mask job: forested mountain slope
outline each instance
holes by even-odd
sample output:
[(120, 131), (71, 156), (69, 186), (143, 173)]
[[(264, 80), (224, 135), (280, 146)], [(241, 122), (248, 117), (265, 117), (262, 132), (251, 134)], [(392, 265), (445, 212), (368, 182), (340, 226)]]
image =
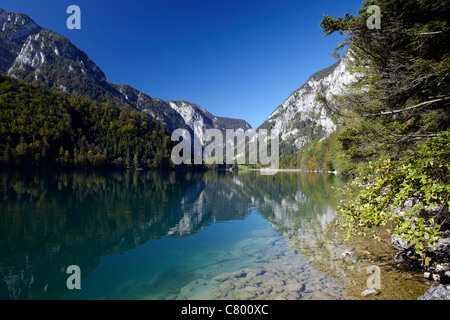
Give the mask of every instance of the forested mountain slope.
[(51, 91), (41, 86), (29, 84), (0, 74), (0, 165), (5, 166), (21, 166), (25, 167), (40, 166), (88, 167), (145, 168), (164, 168), (170, 166), (170, 152), (173, 145), (169, 133), (161, 124), (138, 111), (87, 99), (70, 98), (63, 94)]

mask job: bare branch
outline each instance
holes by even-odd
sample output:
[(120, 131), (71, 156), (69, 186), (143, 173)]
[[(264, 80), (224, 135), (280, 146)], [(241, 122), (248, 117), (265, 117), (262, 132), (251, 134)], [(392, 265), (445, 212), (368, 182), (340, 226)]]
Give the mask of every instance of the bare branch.
[(387, 115), (399, 113), (415, 109), (426, 106), (431, 104), (448, 100), (450, 100), (450, 97), (445, 97), (447, 98), (442, 98), (428, 101), (420, 103), (416, 105), (402, 109), (395, 110), (391, 111), (384, 111), (374, 114), (365, 114), (361, 116), (365, 117), (370, 117), (374, 116)]
[(443, 33), (443, 31), (435, 31), (437, 32), (432, 32), (418, 33), (415, 35), (431, 35)]

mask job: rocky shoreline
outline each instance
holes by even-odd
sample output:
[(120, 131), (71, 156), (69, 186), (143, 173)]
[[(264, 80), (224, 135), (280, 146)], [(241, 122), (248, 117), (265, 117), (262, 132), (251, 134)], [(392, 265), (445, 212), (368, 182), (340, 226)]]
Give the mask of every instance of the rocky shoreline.
[(420, 295), (419, 300), (450, 300), (450, 274), (450, 238), (439, 239), (434, 248), (427, 248), (427, 256), (432, 257), (432, 261), (428, 267), (419, 262), (419, 258), (415, 251), (414, 246), (408, 245), (393, 237), (392, 244), (399, 252), (394, 257), (395, 260), (400, 263), (406, 263), (412, 268), (417, 268), (423, 271), (424, 278), (434, 282), (430, 289), (421, 296)]
[[(284, 231), (283, 236), (291, 246), (301, 254), (316, 269), (340, 281), (345, 287), (344, 299), (349, 300), (416, 300), (432, 287), (433, 281), (424, 278), (422, 270), (410, 268), (406, 263), (397, 262), (393, 258), (398, 251), (386, 244), (370, 238), (356, 237), (346, 240), (336, 231), (321, 232), (307, 228)], [(380, 271), (380, 277), (381, 289), (369, 290), (367, 283), (370, 276), (369, 269), (374, 266), (378, 267)]]
[[(403, 241), (397, 237), (393, 236), (391, 238), (390, 244), (398, 251), (394, 257), (394, 260), (399, 263), (405, 263), (411, 267), (422, 270), (424, 278), (435, 282), (427, 292), (419, 298), (420, 300), (441, 299), (445, 297), (446, 300), (450, 300), (450, 292), (449, 287), (445, 285), (450, 283), (450, 226), (446, 218), (442, 220), (439, 233), (441, 237), (434, 246), (425, 248), (425, 254), (430, 260), (429, 264), (425, 265), (416, 252), (414, 244), (410, 244)], [(397, 214), (412, 211), (416, 205), (420, 204), (420, 200), (414, 197), (408, 199), (404, 202), (402, 207), (395, 208), (394, 210)], [(433, 207), (425, 206), (424, 210), (431, 216), (441, 217), (446, 217), (449, 213), (444, 205)]]

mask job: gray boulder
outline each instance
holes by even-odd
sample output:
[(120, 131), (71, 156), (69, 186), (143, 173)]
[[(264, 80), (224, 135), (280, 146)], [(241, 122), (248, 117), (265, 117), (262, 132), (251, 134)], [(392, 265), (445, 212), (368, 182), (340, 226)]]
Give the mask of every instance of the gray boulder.
[(421, 296), (417, 299), (420, 300), (450, 300), (450, 285), (444, 285), (440, 284), (439, 286), (434, 285), (426, 292)]

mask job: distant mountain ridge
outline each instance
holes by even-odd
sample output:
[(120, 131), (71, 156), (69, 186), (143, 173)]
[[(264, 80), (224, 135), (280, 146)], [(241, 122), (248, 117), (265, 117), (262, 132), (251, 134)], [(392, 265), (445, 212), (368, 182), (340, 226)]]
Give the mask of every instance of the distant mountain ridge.
[(40, 84), (52, 89), (76, 95), (85, 96), (97, 101), (125, 105), (131, 108), (144, 113), (161, 123), (171, 132), (178, 128), (184, 128), (194, 132), (193, 119), (200, 119), (204, 125), (203, 129), (216, 128), (222, 131), (226, 127), (230, 129), (246, 129), (252, 127), (244, 120), (217, 117), (192, 103), (185, 101), (175, 101), (167, 102), (161, 99), (154, 98), (126, 84), (119, 85), (108, 82), (104, 73), (88, 56), (69, 41), (66, 37), (37, 25), (29, 16), (22, 14), (8, 13), (0, 8), (0, 71), (13, 77), (27, 82)]

